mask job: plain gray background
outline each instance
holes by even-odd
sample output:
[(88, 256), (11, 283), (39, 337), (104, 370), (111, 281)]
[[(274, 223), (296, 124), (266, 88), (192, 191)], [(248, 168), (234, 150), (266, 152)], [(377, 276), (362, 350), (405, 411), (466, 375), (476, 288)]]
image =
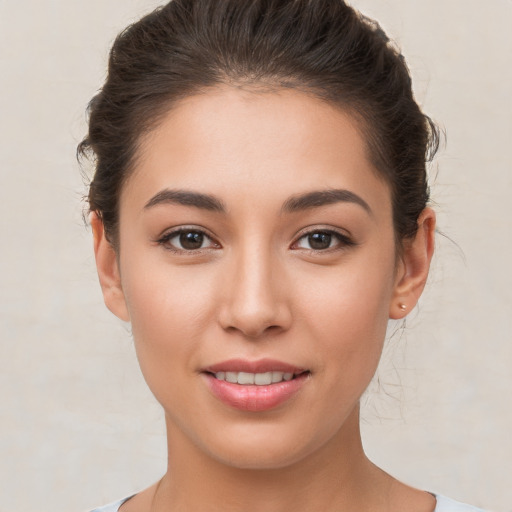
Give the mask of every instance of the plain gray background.
[[(130, 494), (155, 481), (165, 471), (166, 457), (162, 413), (145, 386), (135, 360), (128, 330), (104, 308), (94, 269), (90, 231), (83, 227), (81, 216), (83, 186), (74, 155), (76, 145), (85, 133), (84, 107), (104, 79), (107, 51), (117, 32), (160, 2), (145, 0), (0, 0), (0, 397), (0, 512), (83, 511)], [(368, 454), (383, 468), (411, 484), (500, 512), (512, 512), (512, 276), (511, 165), (512, 127), (512, 2), (508, 0), (359, 0), (354, 5), (379, 20), (404, 51), (413, 74), (417, 98), (427, 112), (448, 132), (447, 142), (432, 170), (432, 187), (441, 229), (461, 247), (440, 236), (431, 278), (419, 308), (410, 315), (405, 331), (391, 337), (378, 375), (365, 398), (363, 437)]]

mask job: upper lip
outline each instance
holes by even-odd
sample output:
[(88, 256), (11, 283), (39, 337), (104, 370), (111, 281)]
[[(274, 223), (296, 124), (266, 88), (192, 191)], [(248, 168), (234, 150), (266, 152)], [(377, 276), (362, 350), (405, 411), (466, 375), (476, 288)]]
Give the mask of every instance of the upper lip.
[(204, 372), (214, 373), (221, 372), (235, 372), (258, 373), (265, 373), (274, 371), (297, 374), (304, 372), (306, 370), (291, 364), (276, 360), (268, 359), (262, 359), (253, 361), (242, 359), (232, 359), (214, 364), (203, 369)]

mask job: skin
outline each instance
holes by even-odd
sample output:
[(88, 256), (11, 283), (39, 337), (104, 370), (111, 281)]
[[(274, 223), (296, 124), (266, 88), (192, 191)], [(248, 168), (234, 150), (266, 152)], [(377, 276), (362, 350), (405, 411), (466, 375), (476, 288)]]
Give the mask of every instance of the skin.
[[(123, 187), (120, 202), (120, 242), (117, 254), (105, 237), (100, 218), (91, 215), (98, 271), (106, 305), (120, 319), (131, 322), (137, 354), (146, 382), (165, 410), (169, 457), (168, 471), (159, 483), (123, 504), (122, 512), (154, 510), (267, 511), (311, 510), (432, 511), (436, 505), (433, 495), (407, 487), (375, 467), (364, 454), (359, 433), (359, 399), (373, 376), (381, 354), (388, 318), (401, 319), (416, 304), (425, 284), (434, 244), (435, 215), (428, 207), (420, 217), (417, 236), (399, 252), (395, 245), (390, 189), (369, 162), (364, 139), (353, 119), (344, 112), (299, 91), (254, 92), (225, 86), (183, 100), (171, 110), (157, 128), (144, 138), (133, 173)], [(233, 358), (281, 360), (311, 372), (296, 396), (274, 409), (257, 413), (237, 410), (219, 401), (210, 391), (201, 372), (207, 366)], [(283, 212), (283, 205), (300, 194), (330, 190), (350, 191), (369, 207), (351, 200)], [(214, 195), (225, 207), (224, 213), (166, 200), (147, 207), (147, 203), (167, 189)], [(205, 231), (201, 249), (185, 249), (178, 236), (164, 238), (177, 227)], [(332, 235), (326, 249), (313, 248), (309, 233), (339, 232), (342, 238)]]

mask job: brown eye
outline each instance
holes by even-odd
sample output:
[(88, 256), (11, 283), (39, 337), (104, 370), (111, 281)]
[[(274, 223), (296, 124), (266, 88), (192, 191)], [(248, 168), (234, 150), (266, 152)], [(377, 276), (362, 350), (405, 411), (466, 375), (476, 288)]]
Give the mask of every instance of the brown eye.
[(184, 229), (182, 228), (166, 234), (157, 242), (166, 248), (175, 252), (191, 252), (206, 249), (217, 248), (219, 247), (210, 237), (200, 230), (194, 229)]
[(317, 231), (312, 231), (303, 235), (295, 244), (295, 248), (304, 249), (311, 251), (325, 251), (329, 249), (340, 249), (355, 245), (353, 241), (347, 236), (337, 232), (328, 230), (324, 231), (319, 230)]
[(311, 248), (317, 250), (321, 250), (329, 248), (331, 245), (332, 239), (332, 235), (329, 233), (325, 233), (319, 232), (308, 235), (308, 241)]
[(204, 234), (196, 231), (186, 231), (180, 233), (179, 238), (179, 242), (182, 248), (188, 250), (196, 250), (201, 248), (205, 239)]

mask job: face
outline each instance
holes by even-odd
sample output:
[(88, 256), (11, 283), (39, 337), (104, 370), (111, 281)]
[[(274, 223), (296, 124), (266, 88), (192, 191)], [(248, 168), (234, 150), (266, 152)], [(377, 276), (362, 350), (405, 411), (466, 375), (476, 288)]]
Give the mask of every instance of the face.
[(366, 154), (365, 143), (354, 121), (346, 113), (297, 91), (258, 93), (225, 88), (185, 99), (170, 111), (161, 124), (143, 142), (135, 170), (123, 188), (120, 203), (120, 246), (111, 289), (103, 283), (107, 305), (119, 316), (131, 322), (138, 359), (149, 387), (164, 408), (171, 432), (200, 452), (232, 466), (262, 468), (286, 466), (322, 450), (347, 435), (348, 426), (357, 415), (358, 401), (377, 368), (390, 312), (394, 311), (408, 272), (396, 254), (389, 187), (373, 169)]

